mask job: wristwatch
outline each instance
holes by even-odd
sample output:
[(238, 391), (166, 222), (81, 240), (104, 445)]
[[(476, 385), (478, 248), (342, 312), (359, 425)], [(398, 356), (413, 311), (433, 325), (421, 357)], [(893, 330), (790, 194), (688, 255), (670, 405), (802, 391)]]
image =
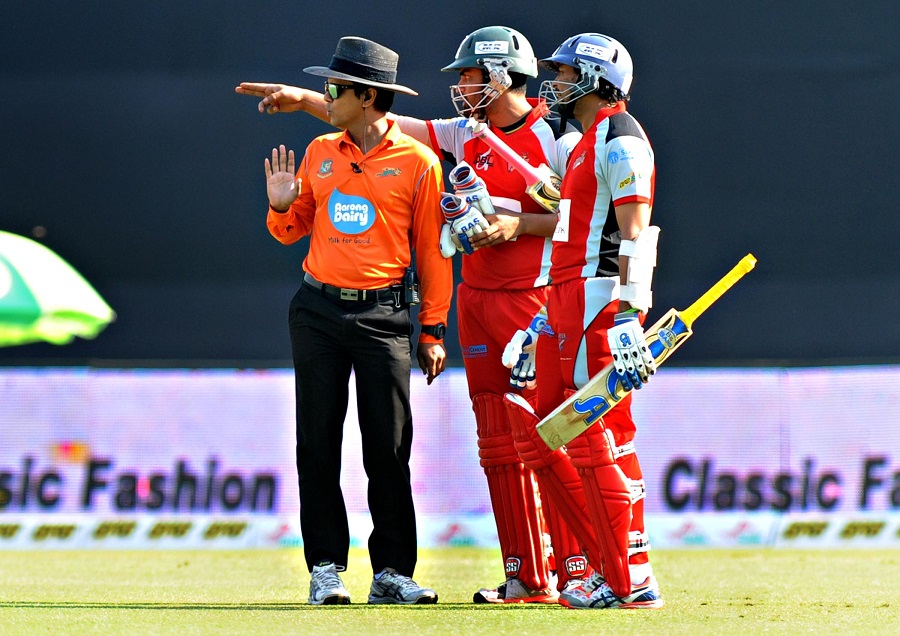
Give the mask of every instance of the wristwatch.
[(446, 325), (443, 323), (439, 323), (435, 325), (422, 325), (421, 332), (428, 335), (440, 340), (444, 338), (446, 331)]

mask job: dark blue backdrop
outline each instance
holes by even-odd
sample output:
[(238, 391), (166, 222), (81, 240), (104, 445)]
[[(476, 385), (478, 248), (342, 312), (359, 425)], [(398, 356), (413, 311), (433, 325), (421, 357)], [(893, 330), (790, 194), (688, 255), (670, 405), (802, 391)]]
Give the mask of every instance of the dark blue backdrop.
[[(304, 115), (259, 116), (255, 100), (232, 93), (240, 80), (286, 81), (317, 88), (321, 82), (300, 72), (305, 65), (327, 63), (340, 35), (362, 35), (385, 43), (401, 53), (401, 81), (420, 90), (422, 98), (398, 97), (395, 111), (423, 117), (454, 115), (447, 92), (453, 76), (440, 73), (464, 35), (479, 26), (504, 23), (526, 33), (539, 55), (547, 55), (567, 36), (590, 29), (608, 33), (626, 43), (636, 62), (632, 111), (643, 122), (658, 155), (658, 194), (654, 217), (663, 230), (652, 320), (670, 306), (684, 307), (749, 250), (759, 256), (759, 268), (697, 323), (697, 333), (670, 364), (844, 363), (897, 360), (900, 337), (891, 327), (898, 312), (900, 266), (893, 253), (900, 225), (893, 187), (900, 139), (900, 62), (896, 34), (900, 4), (880, 1), (718, 3), (652, 1), (618, 4), (519, 1), (512, 12), (497, 3), (458, 2), (435, 5), (410, 0), (382, 3), (347, 0), (336, 5), (306, 2), (4, 2), (0, 11), (0, 228), (30, 236), (38, 225), (47, 231), (42, 241), (78, 267), (117, 311), (120, 319), (96, 340), (63, 347), (35, 345), (0, 350), (0, 363), (252, 365), (289, 363), (286, 306), (300, 279), (305, 244), (285, 248), (266, 234), (263, 159), (278, 142), (300, 149), (328, 127)], [(452, 331), (448, 339), (454, 362), (461, 362)]]

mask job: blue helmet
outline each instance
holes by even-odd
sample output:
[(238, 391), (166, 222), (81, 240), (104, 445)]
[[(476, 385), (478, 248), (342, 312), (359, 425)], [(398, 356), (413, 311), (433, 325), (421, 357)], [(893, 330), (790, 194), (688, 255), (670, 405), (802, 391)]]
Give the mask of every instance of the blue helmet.
[(555, 72), (560, 64), (571, 66), (580, 72), (579, 82), (564, 87), (551, 88), (552, 81), (545, 81), (541, 88), (542, 97), (546, 96), (549, 106), (568, 104), (583, 96), (594, 92), (599, 88), (601, 80), (605, 80), (625, 96), (629, 93), (633, 77), (633, 66), (631, 56), (622, 44), (609, 36), (596, 33), (584, 33), (569, 38), (562, 43), (550, 57), (540, 60), (541, 66)]

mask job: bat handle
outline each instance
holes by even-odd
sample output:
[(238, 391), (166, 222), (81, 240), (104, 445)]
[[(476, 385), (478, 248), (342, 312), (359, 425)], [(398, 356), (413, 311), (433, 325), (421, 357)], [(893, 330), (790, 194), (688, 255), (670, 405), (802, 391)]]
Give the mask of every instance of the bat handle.
[(757, 260), (752, 254), (747, 254), (743, 259), (696, 301), (681, 313), (682, 320), (690, 327), (697, 318), (747, 273), (755, 267)]
[(543, 181), (542, 176), (538, 170), (509, 148), (507, 144), (500, 139), (484, 122), (475, 122), (472, 126), (474, 136), (482, 139), (485, 143), (499, 154), (521, 174), (526, 176), (531, 183)]

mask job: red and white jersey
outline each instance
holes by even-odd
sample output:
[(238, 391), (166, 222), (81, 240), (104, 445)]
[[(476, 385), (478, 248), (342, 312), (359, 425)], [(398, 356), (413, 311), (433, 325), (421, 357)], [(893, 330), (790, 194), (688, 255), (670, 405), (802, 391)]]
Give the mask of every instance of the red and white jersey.
[(646, 135), (636, 120), (626, 111), (624, 102), (619, 102), (616, 106), (600, 110), (594, 123), (572, 151), (566, 175), (562, 182), (558, 224), (553, 239), (551, 278), (554, 284), (579, 278), (619, 277), (618, 255), (621, 236), (614, 210), (615, 206), (630, 202), (653, 203), (655, 175), (654, 154)]
[[(432, 147), (442, 158), (455, 164), (464, 161), (473, 167), (480, 178), (484, 181), (494, 206), (516, 213), (549, 213), (525, 193), (526, 183), (520, 174), (482, 140), (474, 137), (466, 119), (460, 118), (427, 121)], [(478, 250), (462, 258), (462, 275), (467, 284), (475, 289), (490, 290), (530, 289), (547, 285), (549, 281), (551, 241), (547, 238), (530, 235), (523, 235), (497, 246)], [(547, 110), (537, 105), (524, 119), (514, 126), (501, 128), (491, 125), (491, 130), (533, 166), (545, 164), (561, 177), (564, 173), (569, 154), (580, 136), (576, 131), (558, 136), (554, 129), (543, 117)]]

